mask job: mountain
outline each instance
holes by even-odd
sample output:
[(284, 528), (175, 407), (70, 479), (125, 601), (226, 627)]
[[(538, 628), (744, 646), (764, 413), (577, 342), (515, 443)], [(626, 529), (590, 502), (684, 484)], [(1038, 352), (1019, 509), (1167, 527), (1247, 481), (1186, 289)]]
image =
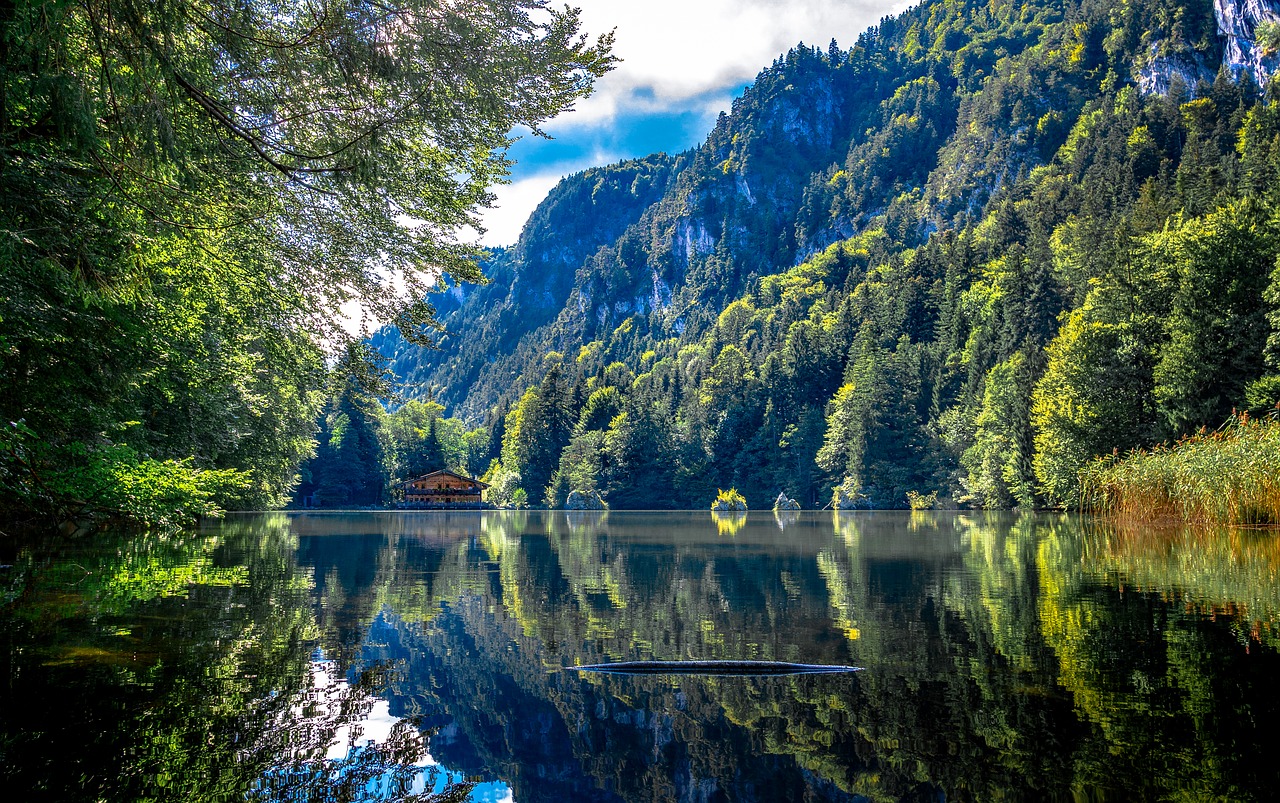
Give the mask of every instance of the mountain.
[(757, 508), (783, 491), (807, 505), (821, 505), (841, 482), (875, 507), (905, 507), (908, 491), (938, 491), (944, 501), (992, 508), (1073, 503), (1077, 470), (1091, 458), (1218, 426), (1235, 408), (1265, 410), (1280, 400), (1280, 286), (1270, 283), (1276, 260), (1280, 116), (1272, 77), (1280, 70), (1280, 0), (1008, 2), (939, 0), (881, 21), (848, 49), (798, 46), (766, 68), (696, 149), (590, 169), (564, 179), (534, 212), (515, 247), (490, 253), (486, 286), (451, 288), (438, 304), (445, 330), (434, 351), (411, 345), (390, 328), (372, 338), (410, 394), (432, 398), (466, 421), (490, 428), (495, 446), (488, 475), (498, 488), (557, 505), (570, 490), (601, 490), (614, 507), (706, 507), (718, 487), (737, 486)]

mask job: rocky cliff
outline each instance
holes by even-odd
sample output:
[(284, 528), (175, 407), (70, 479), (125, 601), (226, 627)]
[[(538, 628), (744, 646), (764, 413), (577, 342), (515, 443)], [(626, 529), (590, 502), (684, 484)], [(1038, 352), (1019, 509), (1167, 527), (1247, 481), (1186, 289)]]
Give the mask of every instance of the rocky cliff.
[(989, 5), (972, 1), (926, 3), (868, 30), (851, 49), (798, 47), (765, 68), (697, 149), (594, 169), (567, 178), (531, 217), (518, 244), (485, 267), (494, 283), (439, 306), (447, 329), (436, 352), (411, 346), (389, 331), (374, 340), (413, 394), (431, 395), (470, 422), (493, 420), (541, 375), (546, 354), (582, 359), (583, 371), (639, 357), (661, 341), (687, 343), (714, 326), (721, 309), (762, 277), (777, 274), (848, 238), (878, 232), (903, 247), (919, 247), (936, 232), (962, 229), (1055, 158), (1070, 136), (1088, 137), (1094, 129), (1079, 114), (1104, 95), (1118, 92), (1110, 74), (1150, 96), (1167, 96), (1180, 84), (1193, 93), (1222, 69), (1263, 86), (1278, 71), (1277, 54), (1258, 40), (1270, 21), (1280, 20), (1280, 0), (1126, 0), (1106, 8), (1081, 2)]
[(1280, 24), (1280, 0), (1214, 0), (1214, 11), (1224, 46), (1223, 65), (1237, 79), (1247, 75), (1257, 84), (1265, 87), (1280, 67), (1280, 52), (1259, 42), (1259, 27), (1268, 24)]

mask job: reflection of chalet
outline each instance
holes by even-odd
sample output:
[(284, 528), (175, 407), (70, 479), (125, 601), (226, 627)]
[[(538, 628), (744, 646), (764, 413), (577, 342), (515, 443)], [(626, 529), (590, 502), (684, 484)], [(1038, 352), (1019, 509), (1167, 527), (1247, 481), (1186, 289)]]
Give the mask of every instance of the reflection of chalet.
[(476, 479), (445, 470), (440, 470), (403, 482), (399, 486), (404, 492), (403, 507), (416, 508), (482, 508), (482, 492), (488, 485)]

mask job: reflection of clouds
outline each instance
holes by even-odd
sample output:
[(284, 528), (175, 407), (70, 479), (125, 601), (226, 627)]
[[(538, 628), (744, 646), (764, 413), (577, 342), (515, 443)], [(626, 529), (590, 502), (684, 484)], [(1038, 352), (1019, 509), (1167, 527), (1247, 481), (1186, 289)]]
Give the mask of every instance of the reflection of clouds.
[[(327, 791), (345, 790), (340, 798), (353, 789), (361, 789), (360, 800), (392, 803), (428, 793), (457, 792), (459, 784), (467, 784), (475, 803), (496, 803), (512, 799), (509, 787), (499, 782), (469, 785), (464, 774), (442, 767), (428, 752), (426, 739), (409, 720), (392, 715), (389, 701), (351, 684), (342, 673), (336, 661), (326, 659), (318, 648), (309, 666), (309, 690), (299, 702), (282, 713), (281, 724), (291, 733), (305, 736), (287, 740), (288, 746), (276, 757), (281, 763), (263, 778), (255, 790), (259, 799), (289, 799), (297, 778)], [(308, 747), (307, 733), (321, 737), (314, 750)], [(285, 792), (283, 797), (272, 793)]]
[[(361, 747), (387, 743), (396, 725), (403, 720), (390, 714), (388, 701), (351, 687), (347, 679), (339, 674), (336, 662), (319, 657), (310, 664), (311, 682), (318, 695), (312, 701), (316, 705), (309, 711), (299, 708), (294, 713), (297, 720), (323, 720), (338, 717), (344, 703), (367, 708), (360, 720), (342, 723), (335, 732), (327, 750), (326, 759), (333, 761), (344, 760)], [(433, 766), (437, 763), (425, 752), (415, 764), (419, 766)]]

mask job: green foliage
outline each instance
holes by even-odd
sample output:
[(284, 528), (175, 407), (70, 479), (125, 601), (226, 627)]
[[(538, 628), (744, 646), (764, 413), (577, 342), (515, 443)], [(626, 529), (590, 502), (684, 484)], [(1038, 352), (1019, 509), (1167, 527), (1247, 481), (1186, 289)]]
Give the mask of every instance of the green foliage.
[(495, 507), (520, 509), (528, 506), (528, 496), (521, 486), (522, 479), (519, 473), (508, 469), (498, 460), (494, 460), (484, 475), (481, 479), (491, 486), (485, 493), (485, 499)]
[(973, 444), (961, 456), (960, 462), (966, 473), (961, 482), (969, 493), (959, 499), (986, 508), (1034, 507), (1037, 498), (1031, 464), (1033, 453), (1031, 440), (1029, 391), (1034, 386), (1034, 374), (1029, 360), (1020, 352), (991, 369), (987, 374), (982, 407), (974, 421)]
[(1194, 522), (1252, 526), (1280, 526), (1280, 417), (1257, 419), (1241, 413), (1212, 434), (1206, 430), (1169, 445), (1101, 458), (1081, 471), (1082, 507), (1121, 518), (1143, 520), (1178, 519)]
[[(457, 242), (506, 170), (505, 152), (513, 126), (533, 128), (574, 103), (612, 64), (610, 35), (593, 42), (579, 35), (579, 14), (528, 0), (490, 0), (442, 9), (428, 2), (393, 8), (340, 2), (87, 2), (62, 5), (18, 0), (0, 21), (0, 290), (0, 419), (25, 421), (50, 446), (41, 459), (57, 460), (65, 447), (121, 443), (139, 456), (108, 458), (119, 465), (183, 465), (196, 472), (241, 471), (250, 481), (221, 500), (240, 508), (279, 505), (297, 481), (298, 464), (312, 453), (315, 418), (324, 401), (325, 351), (352, 340), (341, 327), (350, 309), (403, 327), (406, 336), (423, 342), (438, 323), (428, 297), (442, 279), (479, 281), (474, 249)], [(324, 439), (362, 427), (346, 410), (338, 410)], [(6, 510), (33, 499), (0, 499)], [(182, 493), (172, 482), (159, 496)]]
[(384, 430), (386, 414), (379, 399), (387, 393), (386, 377), (362, 347), (350, 346), (332, 372), (334, 387), (319, 424), (319, 443), (315, 457), (304, 466), (305, 477), (296, 494), (312, 505), (322, 507), (363, 507), (379, 505), (385, 501), (389, 490), (385, 465), (387, 447), (396, 445), (393, 440), (389, 445)]
[(717, 496), (710, 507), (713, 512), (730, 513), (748, 511), (746, 500), (734, 487), (727, 490), (718, 490)]
[(527, 391), (507, 416), (502, 444), (502, 463), (521, 476), (522, 487), (530, 497), (541, 501), (550, 493), (549, 505), (557, 505), (552, 480), (559, 466), (559, 454), (569, 443), (572, 434), (571, 393), (559, 361), (552, 365), (541, 383)]
[(910, 509), (914, 511), (928, 510), (933, 508), (937, 502), (938, 493), (936, 490), (924, 495), (916, 491), (912, 490), (907, 493), (907, 499)]
[(1257, 46), (1267, 55), (1275, 56), (1280, 50), (1280, 21), (1272, 20), (1262, 20), (1256, 25), (1254, 33)]
[(211, 470), (194, 468), (192, 461), (158, 460), (145, 457), (129, 445), (104, 441), (91, 445), (76, 443), (52, 446), (22, 422), (13, 422), (0, 433), (0, 489), (8, 503), (22, 509), (53, 512), (59, 519), (86, 522), (97, 516), (131, 520), (151, 528), (167, 530), (193, 524), (199, 517), (220, 515), (228, 500), (239, 500), (252, 483), (251, 475), (231, 469)]
[(386, 414), (382, 427), (382, 439), (388, 462), (388, 476), (402, 480), (417, 477), (430, 472), (443, 469), (471, 475), (474, 466), (481, 465), (484, 457), (480, 450), (487, 446), (487, 433), (482, 430), (467, 430), (461, 420), (445, 417), (443, 405), (411, 399)]
[(1093, 457), (1132, 439), (1134, 423), (1141, 421), (1146, 394), (1141, 384), (1134, 388), (1130, 382), (1133, 366), (1124, 359), (1123, 338), (1126, 333), (1122, 326), (1088, 319), (1093, 308), (1087, 306), (1069, 317), (1057, 339), (1049, 346), (1049, 358), (1045, 376), (1036, 387), (1033, 408), (1036, 450), (1034, 460), (1036, 475), (1047, 498), (1055, 504), (1074, 505), (1078, 500), (1078, 473)]
[(867, 497), (860, 492), (860, 487), (856, 478), (847, 477), (834, 488), (832, 493), (831, 506), (835, 511), (855, 509), (866, 504)]
[(528, 496), (523, 488), (517, 488), (511, 493), (510, 500), (510, 508), (517, 510), (528, 508)]
[[(698, 148), (673, 158), (659, 156), (582, 173), (556, 187), (514, 248), (491, 255), (498, 284), (459, 300), (446, 316), (457, 336), (451, 356), (427, 355), (417, 365), (409, 348), (381, 334), (401, 373), (449, 397), (461, 416), (502, 434), (504, 462), (531, 474), (529, 496), (557, 505), (575, 488), (602, 490), (614, 508), (698, 507), (719, 488), (735, 486), (749, 499), (771, 499), (784, 487), (808, 508), (840, 495), (847, 506), (901, 507), (912, 489), (936, 488), (941, 498), (983, 508), (1079, 505), (1079, 471), (1099, 455), (1151, 445), (1220, 422), (1235, 409), (1267, 410), (1279, 399), (1273, 378), (1280, 369), (1280, 239), (1280, 104), (1229, 75), (1145, 94), (1153, 58), (1215, 64), (1222, 55), (1212, 3), (1172, 4), (1154, 0), (1073, 3), (928, 3), (883, 22), (847, 51), (797, 47), (765, 70)], [(559, 365), (556, 393), (548, 393), (548, 354), (578, 355)]]
[(1176, 284), (1170, 312), (1164, 324), (1169, 340), (1154, 371), (1154, 393), (1170, 434), (1177, 436), (1205, 425), (1216, 425), (1244, 402), (1245, 387), (1263, 373), (1267, 306), (1263, 297), (1280, 249), (1280, 226), (1255, 203), (1247, 199), (1186, 223), (1173, 232), (1166, 251), (1169, 269)]

